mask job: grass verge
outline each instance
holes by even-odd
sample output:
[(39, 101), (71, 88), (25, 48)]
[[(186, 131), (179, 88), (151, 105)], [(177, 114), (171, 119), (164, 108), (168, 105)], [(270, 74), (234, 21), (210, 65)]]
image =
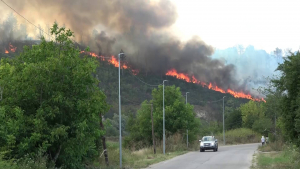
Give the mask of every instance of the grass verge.
[[(259, 143), (260, 141), (261, 135), (255, 132), (250, 129), (246, 128), (237, 128), (239, 129), (230, 130), (225, 132), (225, 136), (226, 136), (225, 140), (227, 145), (238, 144), (255, 143)], [(223, 143), (223, 133), (218, 133), (218, 134), (214, 136), (217, 138), (220, 145)]]
[[(189, 143), (189, 148), (188, 148), (181, 134), (176, 134), (171, 136), (166, 139), (166, 155), (163, 155), (163, 150), (162, 143), (157, 143), (156, 150), (156, 154), (154, 154), (152, 146), (143, 148), (138, 150), (134, 149), (134, 147), (129, 148), (123, 147), (122, 152), (122, 160), (124, 168), (144, 168), (150, 165), (163, 161), (167, 160), (186, 153), (189, 151), (199, 150), (199, 142), (197, 139), (194, 143)], [(107, 167), (107, 169), (112, 168), (119, 168), (119, 143), (115, 141), (107, 141), (107, 147), (110, 167)], [(100, 161), (100, 165), (102, 169), (105, 164), (104, 156), (102, 155), (99, 160)], [(99, 162), (98, 163), (99, 166)]]
[(275, 169), (299, 169), (300, 165), (299, 161), (300, 157), (299, 149), (294, 146), (290, 145), (285, 145), (281, 142), (275, 142), (264, 146), (260, 146), (258, 149), (259, 151), (256, 158), (255, 163), (251, 168), (254, 169), (266, 169), (270, 168)]
[[(180, 155), (184, 154), (188, 152), (187, 150), (183, 150), (168, 152), (166, 152), (166, 155), (163, 155), (161, 146), (156, 147), (157, 152), (155, 155), (153, 152), (153, 148), (151, 147), (141, 149), (137, 151), (132, 151), (128, 149), (124, 148), (122, 150), (122, 157), (123, 167), (126, 168), (144, 168), (152, 164), (153, 164), (170, 159), (179, 155)], [(106, 167), (107, 169), (112, 168), (117, 168), (119, 165), (119, 147), (118, 142), (108, 142), (107, 145), (109, 160), (110, 167)], [(104, 156), (101, 156), (100, 162), (100, 166), (105, 166)]]

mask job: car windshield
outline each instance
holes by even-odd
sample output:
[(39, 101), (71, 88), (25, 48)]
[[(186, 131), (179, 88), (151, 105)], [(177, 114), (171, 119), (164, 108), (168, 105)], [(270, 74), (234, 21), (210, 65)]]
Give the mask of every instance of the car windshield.
[(214, 141), (214, 138), (212, 137), (203, 137), (203, 139), (201, 140), (206, 141)]

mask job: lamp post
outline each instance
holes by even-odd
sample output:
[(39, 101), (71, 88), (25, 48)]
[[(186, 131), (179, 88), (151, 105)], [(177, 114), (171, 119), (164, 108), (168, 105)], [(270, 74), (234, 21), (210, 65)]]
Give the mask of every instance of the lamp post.
[(125, 56), (124, 55), (124, 51), (123, 53), (122, 49), (118, 55), (119, 63), (118, 74), (119, 72), (119, 145), (120, 161), (120, 168), (122, 168), (122, 137), (121, 130), (122, 132), (121, 125), (121, 101), (120, 86), (120, 63), (121, 57)]
[(224, 120), (224, 98), (227, 96), (224, 96), (223, 99), (223, 138), (224, 146), (226, 144), (225, 139), (225, 126), (224, 123), (225, 125)]
[(169, 80), (163, 80), (163, 154), (165, 154), (165, 113), (164, 98), (164, 82)]
[[(188, 127), (187, 129), (187, 149), (188, 147)], [(187, 104), (187, 94), (190, 92), (186, 92), (186, 106)]]

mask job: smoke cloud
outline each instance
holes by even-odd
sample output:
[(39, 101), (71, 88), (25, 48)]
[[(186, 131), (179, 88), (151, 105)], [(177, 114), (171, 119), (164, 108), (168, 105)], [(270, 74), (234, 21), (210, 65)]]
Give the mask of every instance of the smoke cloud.
[[(128, 62), (137, 69), (164, 74), (169, 70), (174, 68), (179, 72), (185, 73), (192, 76), (193, 75), (199, 80), (205, 82), (210, 82), (224, 89), (230, 88), (234, 90), (245, 91), (245, 86), (240, 84), (235, 78), (235, 67), (231, 64), (225, 64), (223, 60), (213, 59), (210, 57), (214, 52), (213, 48), (205, 43), (198, 37), (194, 37), (187, 42), (183, 42), (170, 31), (170, 27), (175, 23), (178, 15), (175, 5), (168, 0), (155, 0), (151, 1), (139, 0), (90, 0), (86, 1), (80, 0), (53, 0), (49, 1), (39, 0), (26, 0), (22, 1), (16, 0), (10, 0), (8, 4), (10, 5), (34, 23), (52, 23), (56, 21), (60, 24), (64, 24), (76, 33), (78, 41), (90, 46), (92, 50), (103, 55), (116, 55), (122, 49), (126, 52)], [(0, 36), (6, 36), (8, 32), (0, 32)]]

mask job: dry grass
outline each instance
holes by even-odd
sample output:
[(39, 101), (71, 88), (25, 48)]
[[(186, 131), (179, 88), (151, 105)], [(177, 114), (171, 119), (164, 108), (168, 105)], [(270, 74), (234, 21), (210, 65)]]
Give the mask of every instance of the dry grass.
[[(142, 148), (137, 150), (135, 146), (140, 147), (140, 143), (137, 143), (129, 148), (123, 147), (122, 150), (123, 166), (126, 168), (144, 168), (152, 164), (167, 160), (177, 156), (185, 153), (189, 150), (194, 150), (196, 143), (190, 143), (188, 150), (185, 140), (180, 134), (176, 134), (171, 136), (166, 139), (166, 155), (163, 155), (163, 149), (162, 142), (158, 142), (156, 148), (156, 154), (154, 154), (152, 146)], [(114, 142), (108, 141), (107, 145), (110, 167), (106, 168), (117, 168), (119, 165), (119, 142)], [(100, 166), (105, 166), (104, 157), (102, 156), (100, 160), (101, 162)], [(199, 142), (197, 145), (199, 146)]]
[(279, 142), (271, 143), (267, 145), (263, 146), (260, 146), (259, 149), (261, 151), (258, 155), (256, 160), (256, 164), (252, 166), (252, 169), (266, 169), (270, 168), (275, 169), (299, 169), (300, 165), (299, 161), (300, 157), (299, 149), (294, 146), (290, 145), (284, 145), (281, 141)]
[[(250, 129), (244, 128), (240, 128), (238, 129), (230, 130), (225, 132), (225, 140), (227, 145), (234, 144), (238, 144), (255, 143), (259, 143), (261, 135), (255, 132)], [(222, 144), (223, 142), (223, 133), (220, 133), (214, 136), (218, 139), (219, 144)]]

